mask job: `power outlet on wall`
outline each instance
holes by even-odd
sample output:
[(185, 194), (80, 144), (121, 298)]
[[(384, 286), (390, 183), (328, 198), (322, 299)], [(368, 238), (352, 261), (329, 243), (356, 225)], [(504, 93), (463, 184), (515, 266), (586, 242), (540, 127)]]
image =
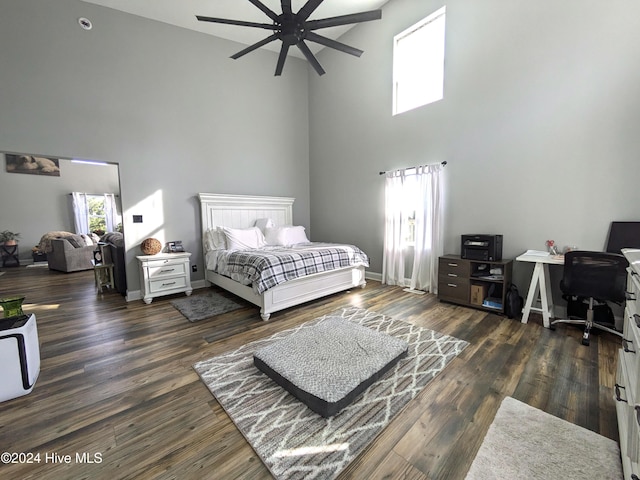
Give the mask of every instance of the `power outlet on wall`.
[(192, 272), (197, 272), (197, 265), (192, 265)]

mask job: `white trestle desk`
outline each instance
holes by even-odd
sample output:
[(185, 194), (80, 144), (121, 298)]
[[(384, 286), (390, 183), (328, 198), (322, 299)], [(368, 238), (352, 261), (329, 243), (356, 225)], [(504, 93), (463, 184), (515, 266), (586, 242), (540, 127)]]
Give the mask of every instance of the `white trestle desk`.
[[(522, 323), (527, 323), (530, 312), (532, 311), (541, 313), (543, 317), (543, 324), (545, 328), (549, 328), (550, 324), (550, 319), (554, 318), (554, 306), (549, 274), (549, 264), (564, 265), (564, 255), (550, 255), (548, 252), (529, 250), (516, 258), (516, 261), (529, 262), (535, 263), (532, 277), (522, 314)], [(534, 302), (538, 303), (538, 293), (539, 297), (540, 307), (534, 306)]]

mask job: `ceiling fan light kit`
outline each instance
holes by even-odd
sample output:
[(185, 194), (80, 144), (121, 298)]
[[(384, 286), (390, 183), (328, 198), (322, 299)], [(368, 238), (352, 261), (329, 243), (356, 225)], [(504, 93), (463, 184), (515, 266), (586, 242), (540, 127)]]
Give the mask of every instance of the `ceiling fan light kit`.
[(300, 50), (318, 74), (323, 75), (325, 71), (307, 45), (306, 41), (314, 42), (360, 58), (363, 51), (315, 33), (313, 30), (382, 19), (382, 10), (376, 10), (315, 20), (307, 20), (324, 0), (308, 0), (297, 13), (292, 13), (291, 0), (281, 0), (282, 14), (276, 14), (259, 0), (248, 0), (270, 18), (273, 23), (260, 23), (203, 16), (195, 16), (200, 21), (225, 24), (272, 30), (273, 34), (231, 56), (232, 59), (237, 59), (273, 41), (280, 40), (282, 44), (275, 71), (275, 76), (281, 76), (289, 48), (294, 45)]

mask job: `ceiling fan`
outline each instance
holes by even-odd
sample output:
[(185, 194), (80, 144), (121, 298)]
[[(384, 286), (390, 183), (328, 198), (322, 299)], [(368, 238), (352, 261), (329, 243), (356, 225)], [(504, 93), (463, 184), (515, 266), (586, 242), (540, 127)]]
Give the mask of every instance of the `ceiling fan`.
[(360, 57), (363, 51), (315, 33), (314, 30), (331, 27), (381, 19), (382, 15), (381, 10), (376, 10), (315, 20), (308, 20), (309, 16), (313, 13), (324, 0), (308, 0), (297, 13), (292, 13), (291, 0), (281, 0), (282, 14), (277, 14), (258, 0), (248, 0), (269, 17), (274, 23), (259, 23), (203, 16), (195, 16), (200, 21), (236, 25), (272, 30), (273, 34), (231, 56), (234, 60), (273, 41), (281, 40), (282, 44), (274, 76), (281, 76), (289, 48), (295, 44), (320, 76), (326, 72), (308, 47), (304, 40), (317, 43), (355, 56)]

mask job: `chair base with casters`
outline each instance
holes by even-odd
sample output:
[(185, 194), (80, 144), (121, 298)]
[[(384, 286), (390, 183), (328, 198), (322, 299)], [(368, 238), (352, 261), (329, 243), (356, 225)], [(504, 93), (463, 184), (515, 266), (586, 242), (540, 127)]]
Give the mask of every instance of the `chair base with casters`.
[(622, 333), (594, 321), (594, 300), (621, 304), (625, 299), (627, 273), (626, 270), (628, 263), (623, 255), (613, 253), (586, 251), (569, 251), (564, 256), (564, 262), (563, 277), (560, 283), (560, 289), (566, 296), (589, 298), (589, 304), (586, 313), (586, 319), (563, 319), (550, 322), (550, 329), (559, 323), (585, 325), (582, 341), (582, 345), (589, 345), (591, 329), (596, 328), (622, 337)]
[(594, 322), (594, 312), (593, 307), (594, 299), (589, 297), (589, 306), (587, 312), (587, 319), (561, 319), (550, 322), (550, 329), (555, 330), (556, 324), (563, 323), (579, 325), (583, 325), (585, 326), (582, 339), (582, 344), (586, 346), (590, 345), (590, 337), (591, 329), (595, 328), (623, 337), (623, 333), (598, 323)]

